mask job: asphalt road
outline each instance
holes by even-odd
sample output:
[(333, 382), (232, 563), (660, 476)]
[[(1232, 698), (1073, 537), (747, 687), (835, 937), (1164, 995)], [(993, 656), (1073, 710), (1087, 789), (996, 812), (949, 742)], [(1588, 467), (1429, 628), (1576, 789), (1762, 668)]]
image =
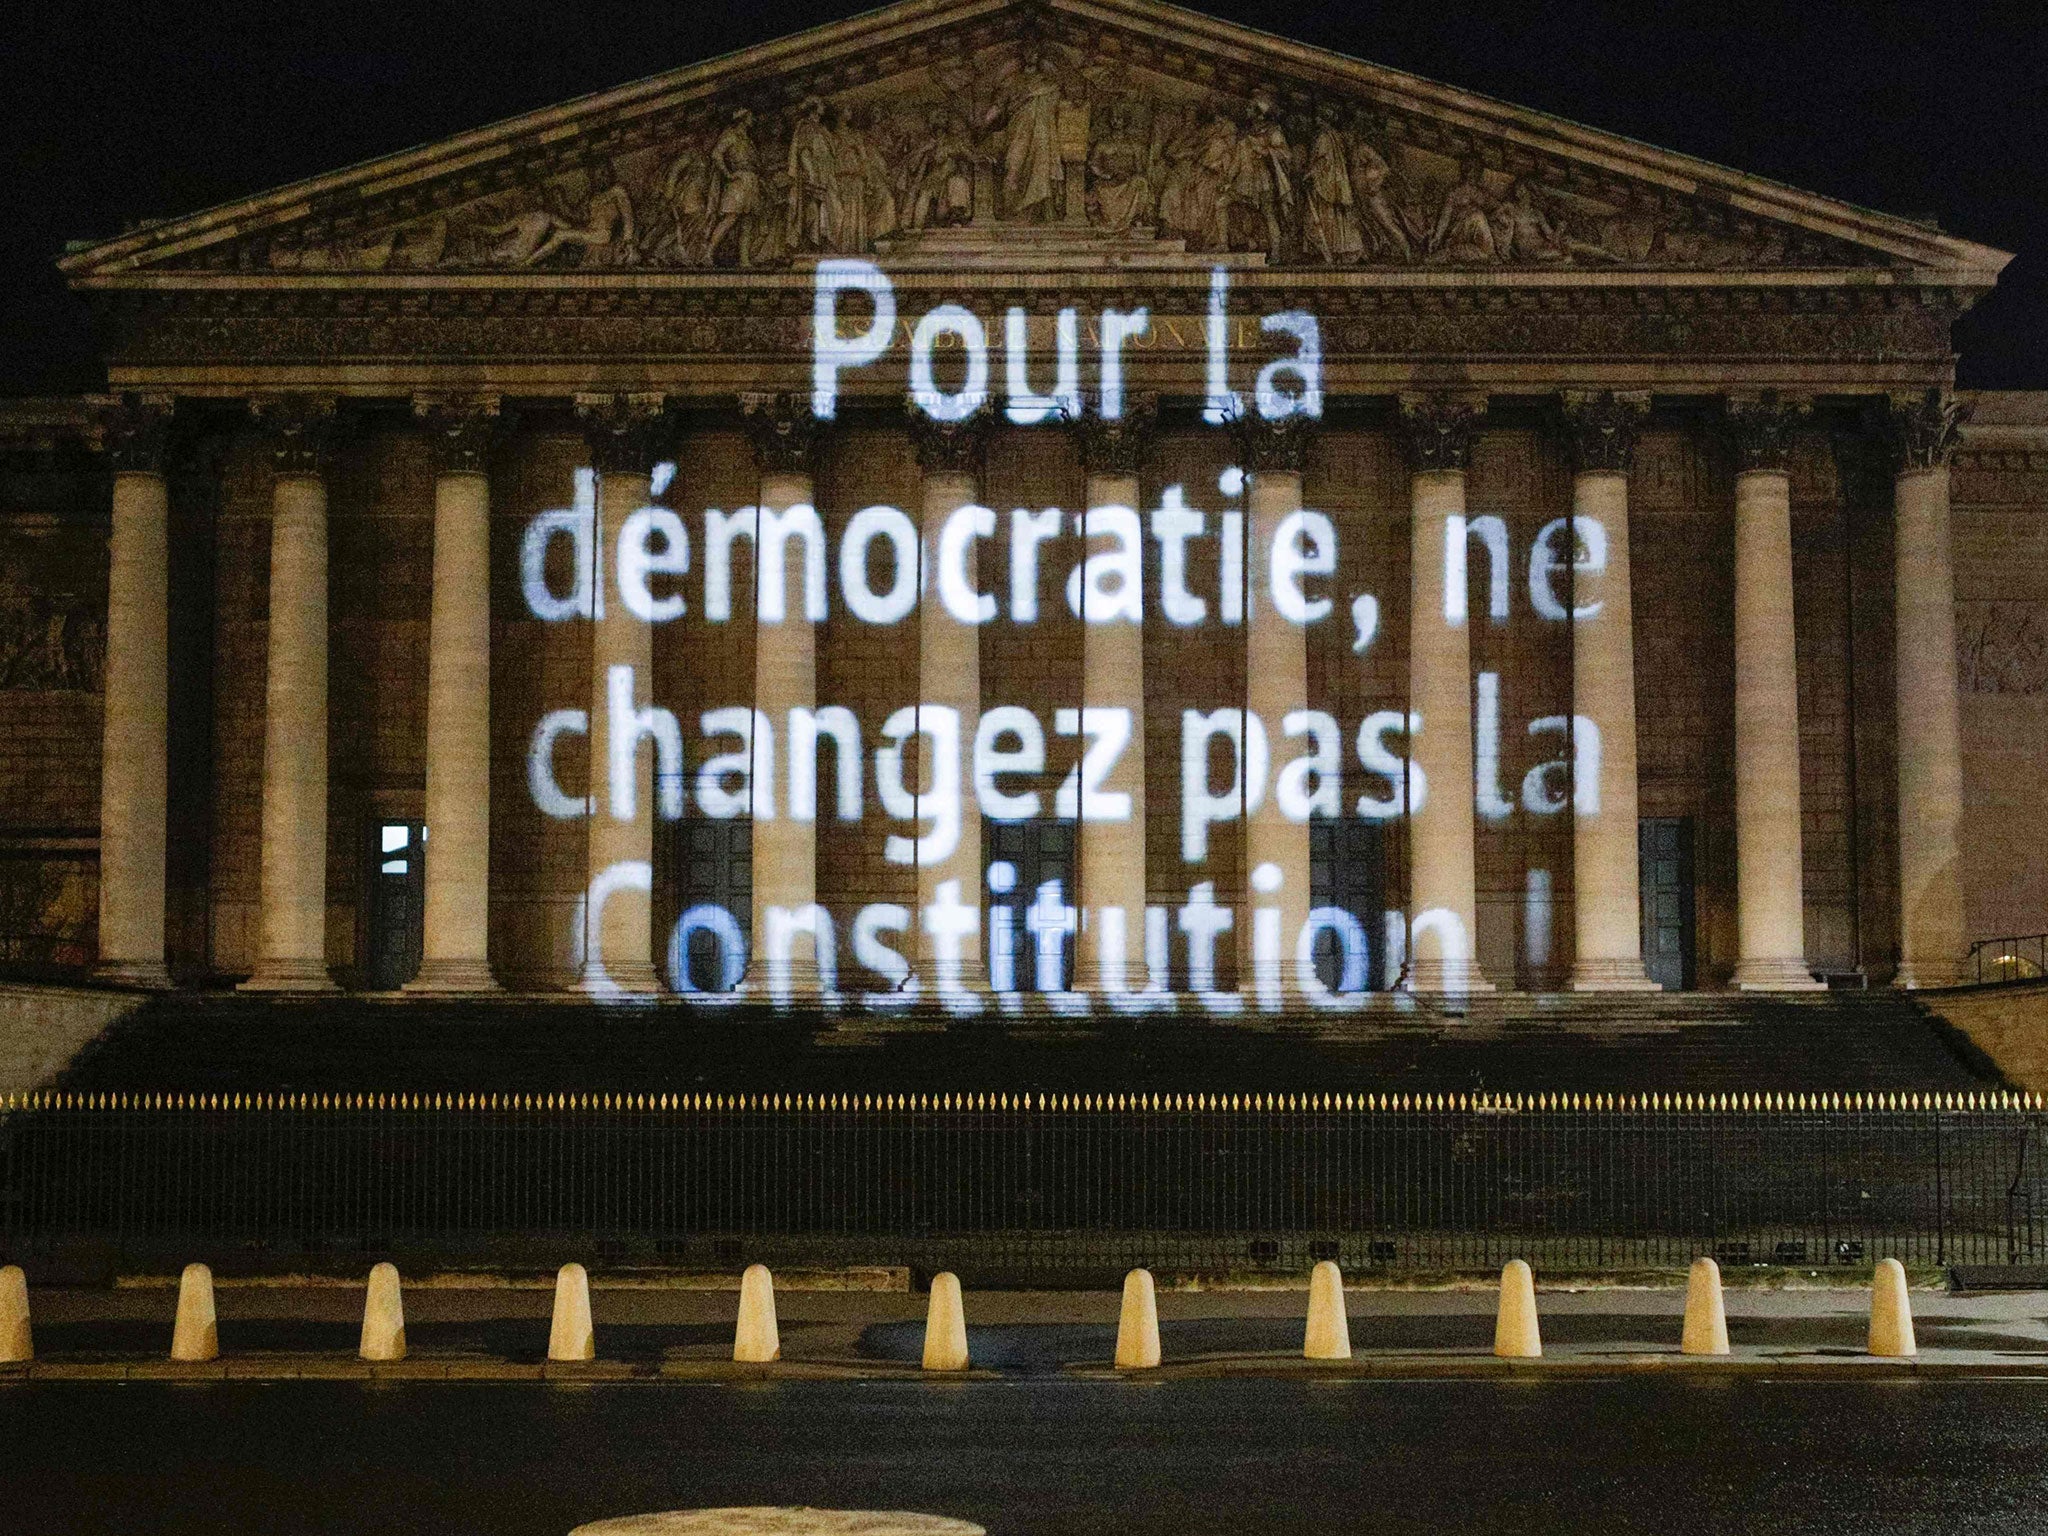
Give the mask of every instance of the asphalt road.
[(594, 1518), (668, 1509), (769, 1503), (915, 1510), (978, 1521), (994, 1536), (1301, 1532), (1732, 1533), (1874, 1532), (2034, 1533), (2048, 1523), (2048, 1383), (1608, 1379), (1543, 1382), (1081, 1381), (1026, 1377), (988, 1383), (782, 1382), (759, 1385), (235, 1384), (183, 1386), (35, 1383), (0, 1388), (0, 1501), (6, 1529), (45, 1536), (76, 1532), (560, 1536)]

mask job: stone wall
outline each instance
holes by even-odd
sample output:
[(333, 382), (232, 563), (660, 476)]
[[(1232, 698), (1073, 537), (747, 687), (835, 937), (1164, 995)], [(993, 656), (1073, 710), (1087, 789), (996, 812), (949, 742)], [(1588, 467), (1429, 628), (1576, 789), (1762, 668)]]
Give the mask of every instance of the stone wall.
[[(94, 948), (106, 475), (76, 449), (7, 459), (0, 496), (0, 933), (8, 958), (84, 965)], [(271, 470), (254, 432), (234, 427), (173, 473), (170, 959), (184, 974), (245, 975), (256, 950)], [(1808, 946), (1815, 964), (1888, 975), (1895, 941), (1889, 479), (1815, 429), (1796, 446), (1793, 475)], [(2048, 765), (2048, 395), (1982, 395), (1955, 471), (1955, 556), (1966, 779), (1965, 894), (1971, 935), (2048, 930), (2048, 863), (2034, 852), (2042, 765)], [(1717, 985), (1734, 961), (1731, 480), (1725, 459), (1697, 424), (1663, 419), (1644, 432), (1631, 482), (1641, 814), (1693, 818), (1700, 984)], [(394, 415), (350, 437), (330, 478), (331, 772), (328, 959), (347, 976), (360, 950), (371, 825), (421, 815), (434, 467), (412, 427)], [(537, 511), (571, 505), (584, 443), (568, 416), (534, 416), (501, 442), (493, 473), (492, 953), (509, 982), (552, 986), (570, 976), (586, 834), (536, 811), (526, 783), (526, 745), (544, 712), (589, 705), (587, 628), (533, 620), (520, 600), (519, 536)], [(1303, 498), (1338, 522), (1341, 564), (1332, 595), (1376, 594), (1379, 630), (1362, 653), (1345, 612), (1311, 630), (1309, 707), (1331, 711), (1345, 734), (1346, 811), (1364, 789), (1354, 755), (1357, 722), (1406, 698), (1408, 605), (1407, 475), (1397, 440), (1378, 417), (1336, 415), (1311, 446)], [(1570, 470), (1544, 432), (1504, 415), (1474, 448), (1468, 510), (1502, 518), (1510, 535), (1507, 617), (1495, 622), (1485, 547), (1472, 543), (1473, 670), (1500, 679), (1499, 793), (1511, 802), (1540, 753), (1527, 722), (1569, 710), (1570, 654), (1565, 627), (1535, 615), (1526, 590), (1530, 543), (1570, 506)], [(1242, 629), (1176, 630), (1147, 602), (1148, 899), (1178, 905), (1198, 877), (1235, 902), (1244, 878), (1241, 830), (1221, 825), (1199, 870), (1181, 861), (1180, 710), (1234, 705), (1244, 688)], [(1499, 982), (1554, 986), (1570, 967), (1570, 820), (1517, 808), (1478, 829), (1480, 957)], [(1078, 703), (1082, 634), (1055, 583), (1079, 543), (1069, 530), (1043, 552), (1039, 624), (1023, 633), (1004, 620), (982, 631), (984, 699), (1051, 711)], [(710, 624), (696, 603), (656, 633), (653, 697), (678, 713), (695, 774), (702, 711), (751, 699), (754, 639), (750, 623)], [(821, 640), (820, 697), (854, 709), (871, 759), (882, 720), (916, 693), (915, 625), (878, 630), (845, 617), (836, 590)], [(915, 507), (918, 471), (905, 433), (877, 424), (828, 436), (816, 470), (818, 500), (834, 552), (848, 516), (873, 501)], [(1001, 430), (990, 441), (982, 496), (1005, 520), (996, 567), (1007, 576), (1007, 515), (1013, 506), (1081, 506), (1083, 465), (1066, 433)], [(730, 426), (696, 425), (681, 439), (679, 480), (662, 498), (688, 517), (752, 502), (759, 483), (746, 437)], [(842, 827), (828, 815), (819, 825), (821, 892), (844, 927), (866, 902), (912, 900), (914, 873), (882, 861), (876, 829)], [(1141, 484), (1148, 506), (1173, 481), (1214, 515), (1232, 444), (1220, 432), (1167, 431), (1157, 438)], [(671, 853), (657, 850), (656, 933), (665, 935), (683, 900)], [(1405, 887), (1405, 843), (1396, 820), (1379, 840), (1389, 905)], [(573, 791), (587, 773), (587, 744), (569, 735), (557, 751), (557, 777)], [(1052, 734), (1040, 791), (1050, 801), (1079, 743)], [(1550, 880), (1548, 939), (1531, 919), (1531, 874)], [(1196, 548), (1191, 588), (1214, 591), (1213, 552)], [(737, 608), (752, 585), (752, 551), (735, 545)], [(1158, 592), (1158, 544), (1147, 539), (1147, 585)], [(702, 549), (684, 590), (701, 593)]]
[(49, 1084), (84, 1046), (143, 1001), (140, 993), (0, 982), (0, 1096)]
[(1965, 1035), (1970, 1043), (1993, 1061), (2006, 1079), (2017, 1087), (2037, 1093), (2048, 1092), (2048, 983), (2022, 983), (1989, 989), (1942, 992), (1925, 998), (1931, 1010)]
[(80, 966), (95, 956), (97, 940), (97, 834), (107, 566), (107, 477), (73, 445), (0, 455), (0, 962), (31, 968)]
[(2048, 931), (2048, 857), (2044, 857), (2043, 787), (2048, 761), (2048, 393), (1979, 394), (1954, 474), (1952, 539), (1955, 557), (1959, 689), (1961, 694), (1965, 775), (1964, 880), (1966, 930), (1973, 939)]

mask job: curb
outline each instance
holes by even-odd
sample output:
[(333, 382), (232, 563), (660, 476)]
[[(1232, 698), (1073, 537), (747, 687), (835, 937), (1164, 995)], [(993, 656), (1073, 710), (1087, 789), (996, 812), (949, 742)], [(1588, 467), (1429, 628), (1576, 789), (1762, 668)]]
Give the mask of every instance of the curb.
[[(905, 1362), (810, 1360), (746, 1364), (723, 1360), (528, 1362), (486, 1358), (417, 1358), (392, 1362), (368, 1362), (346, 1356), (238, 1356), (211, 1362), (59, 1360), (0, 1365), (0, 1385), (34, 1381), (104, 1382), (363, 1381), (610, 1383), (637, 1382), (763, 1383), (781, 1381), (920, 1381), (934, 1384), (1029, 1379), (1026, 1375), (983, 1368), (933, 1374)], [(1344, 1361), (1308, 1361), (1295, 1356), (1223, 1356), (1183, 1358), (1143, 1371), (1120, 1371), (1106, 1362), (1074, 1363), (1040, 1375), (1040, 1379), (1125, 1382), (1238, 1379), (1366, 1380), (1604, 1378), (1693, 1375), (1788, 1379), (2048, 1379), (2048, 1355), (2026, 1360), (1967, 1361), (1920, 1358), (1753, 1356), (1690, 1357), (1670, 1352), (1598, 1358), (1500, 1359), (1489, 1354), (1377, 1356)]]

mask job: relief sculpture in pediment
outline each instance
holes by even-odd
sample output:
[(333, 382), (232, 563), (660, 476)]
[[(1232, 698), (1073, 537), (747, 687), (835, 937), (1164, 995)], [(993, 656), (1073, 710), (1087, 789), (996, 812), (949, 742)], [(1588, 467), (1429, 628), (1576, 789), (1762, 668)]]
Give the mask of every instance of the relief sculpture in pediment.
[[(1200, 86), (1047, 38), (1028, 38), (931, 62), (898, 77), (847, 90), (709, 102), (682, 111), (656, 141), (608, 151), (593, 146), (502, 187), (371, 229), (285, 230), (244, 247), (241, 262), (283, 271), (758, 269), (818, 256), (1108, 246), (1262, 258), (1268, 264), (1319, 267), (1758, 266), (1846, 259), (1811, 239), (1795, 250), (1770, 225), (1573, 175), (1566, 165), (1408, 122), (1370, 102), (1263, 83), (1232, 91)], [(979, 246), (941, 233), (969, 228), (982, 232)]]

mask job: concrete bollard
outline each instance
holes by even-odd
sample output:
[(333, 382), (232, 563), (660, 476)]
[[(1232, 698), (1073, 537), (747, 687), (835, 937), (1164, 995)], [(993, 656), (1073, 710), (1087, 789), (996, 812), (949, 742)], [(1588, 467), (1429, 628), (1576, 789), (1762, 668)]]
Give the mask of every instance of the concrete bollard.
[(181, 1362), (204, 1362), (216, 1359), (219, 1355), (216, 1311), (211, 1273), (207, 1265), (196, 1263), (186, 1266), (181, 1275), (170, 1359)]
[(395, 1266), (386, 1261), (373, 1266), (368, 1279), (359, 1350), (360, 1358), (367, 1361), (386, 1362), (403, 1360), (408, 1353), (399, 1273)]
[(24, 1270), (12, 1265), (0, 1269), (0, 1363), (22, 1363), (34, 1359), (28, 1296)]
[(1154, 1282), (1149, 1270), (1138, 1267), (1127, 1274), (1123, 1290), (1114, 1364), (1119, 1369), (1155, 1369), (1161, 1362), (1157, 1308)]
[(923, 1370), (941, 1372), (966, 1370), (970, 1364), (967, 1344), (961, 1288), (957, 1276), (949, 1272), (941, 1272), (931, 1282), (922, 1364)]
[(1308, 1359), (1351, 1359), (1352, 1351), (1340, 1268), (1335, 1262), (1326, 1260), (1317, 1263), (1312, 1270), (1303, 1356)]
[(764, 1266), (757, 1264), (748, 1267), (743, 1274), (733, 1357), (736, 1362), (766, 1363), (778, 1360), (780, 1355), (779, 1335), (771, 1272)]
[(548, 1351), (549, 1361), (587, 1361), (595, 1358), (594, 1332), (587, 1271), (580, 1263), (568, 1263), (558, 1269)]
[(1494, 1355), (1505, 1358), (1533, 1358), (1541, 1356), (1542, 1351), (1532, 1272), (1525, 1260), (1513, 1259), (1503, 1267), (1494, 1348)]
[(1874, 1356), (1898, 1358), (1917, 1356), (1917, 1349), (1906, 1277), (1902, 1264), (1893, 1257), (1878, 1261), (1873, 1278), (1867, 1351)]
[(1727, 1355), (1730, 1351), (1727, 1332), (1721, 1277), (1717, 1262), (1713, 1258), (1703, 1256), (1695, 1259), (1690, 1268), (1680, 1351), (1687, 1355), (1712, 1356)]

